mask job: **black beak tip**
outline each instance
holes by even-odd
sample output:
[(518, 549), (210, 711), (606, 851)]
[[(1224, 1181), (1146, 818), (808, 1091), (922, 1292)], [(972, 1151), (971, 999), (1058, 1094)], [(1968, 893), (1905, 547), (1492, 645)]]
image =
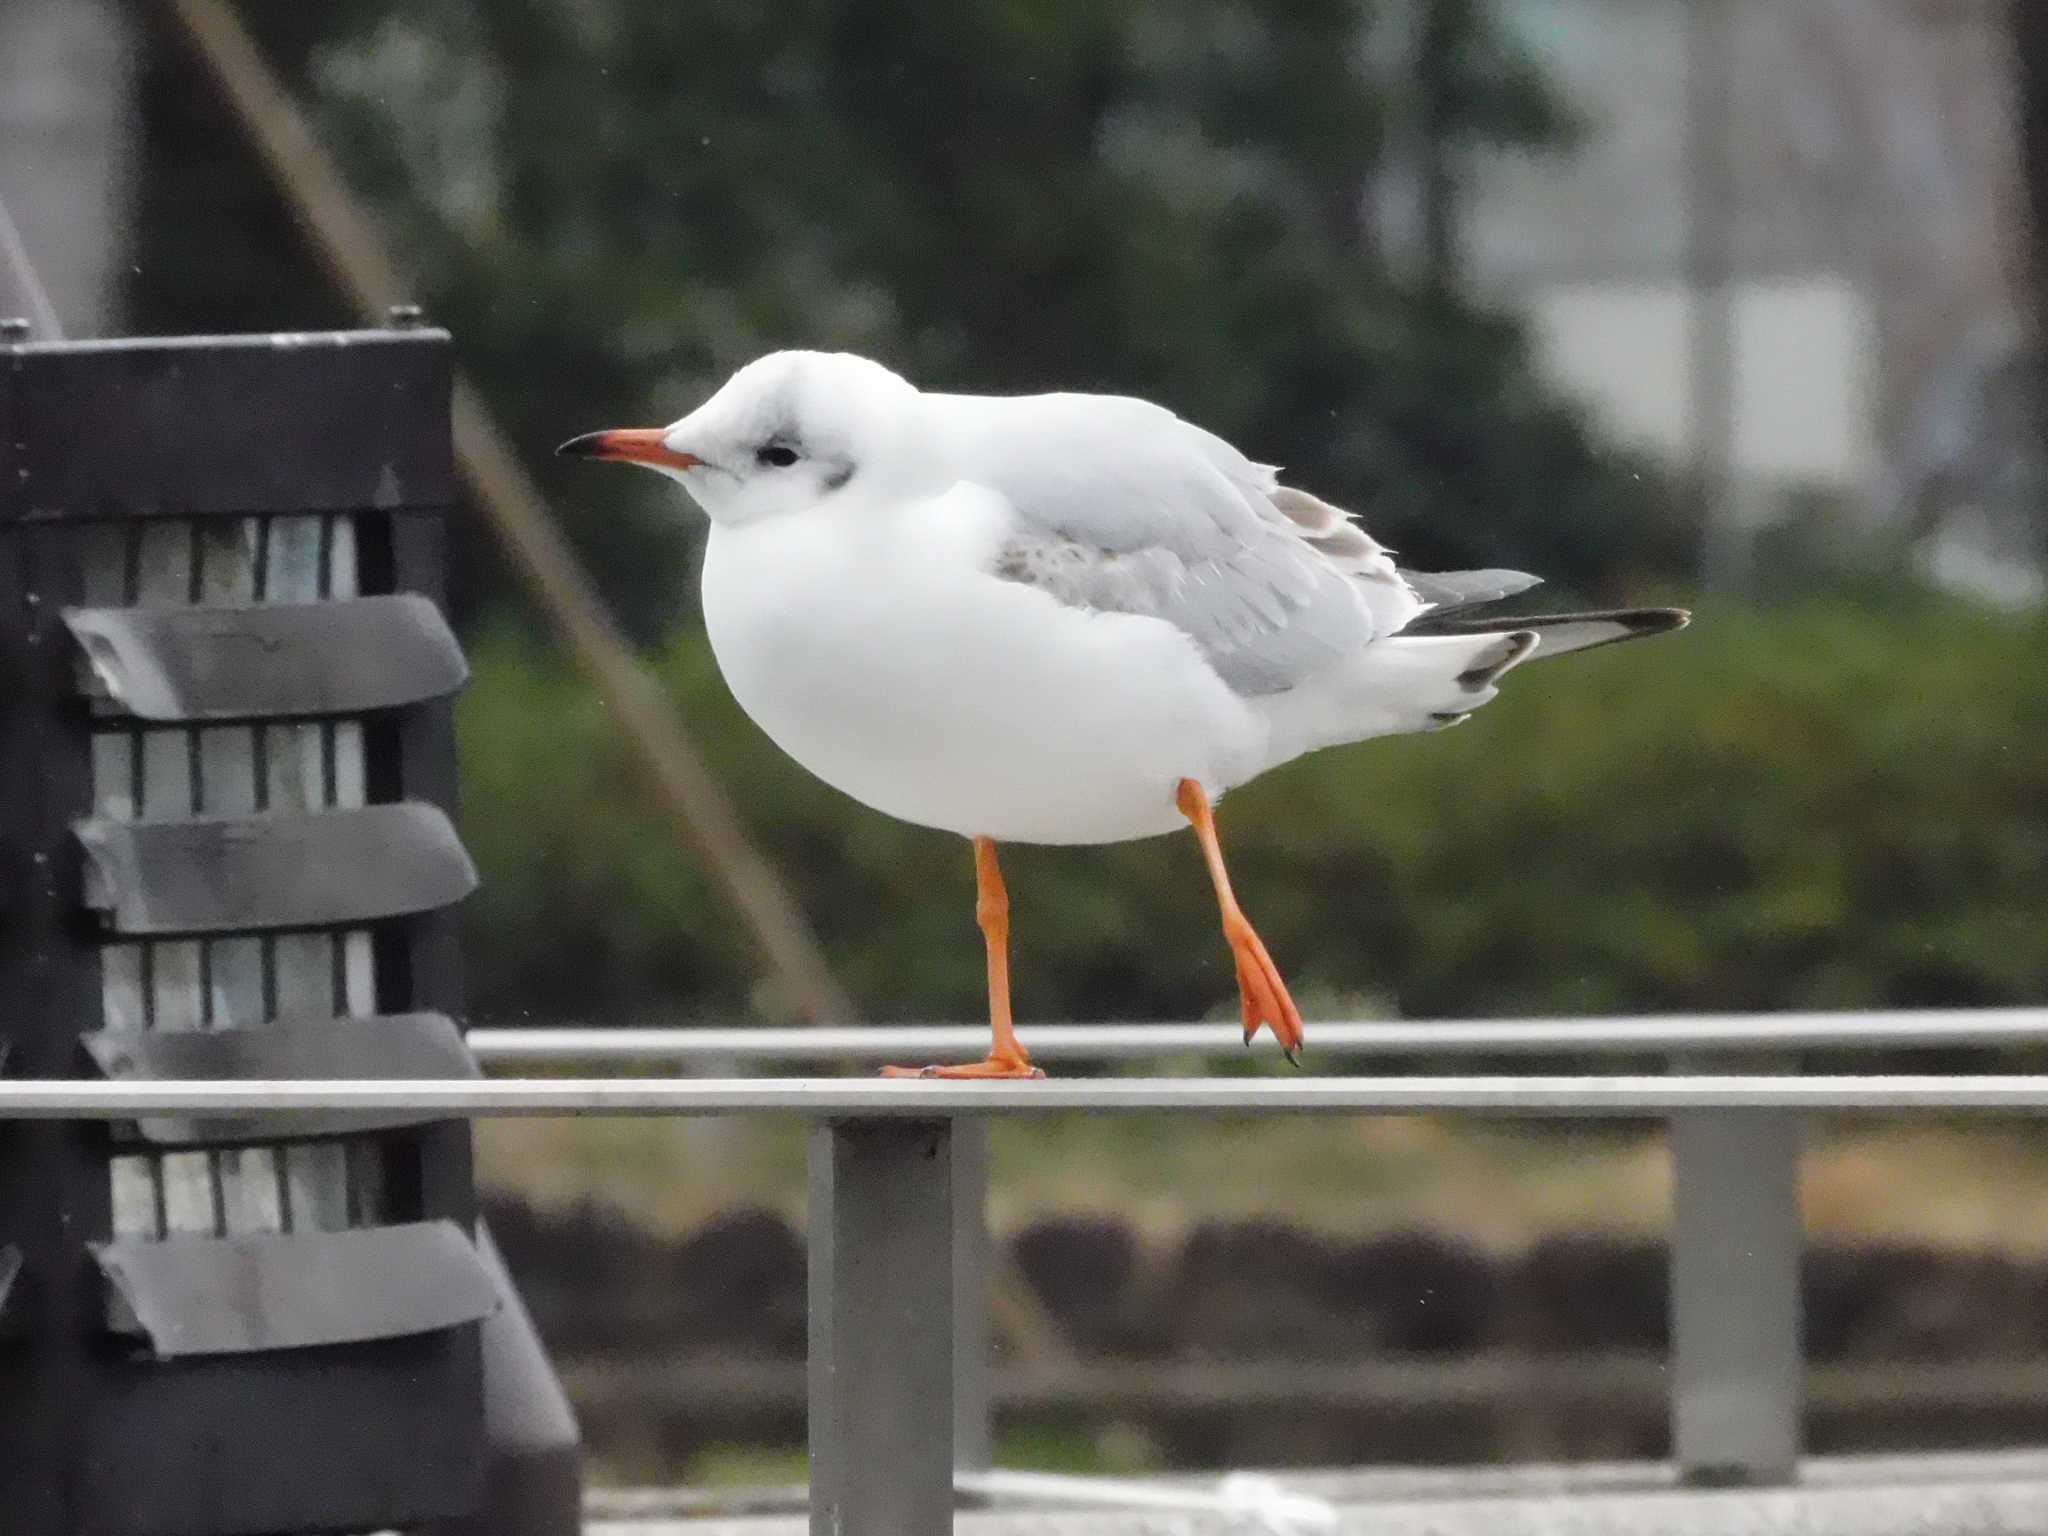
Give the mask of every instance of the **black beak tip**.
[(592, 432), (573, 437), (560, 444), (555, 450), (556, 455), (574, 457), (593, 457), (599, 453), (602, 433)]

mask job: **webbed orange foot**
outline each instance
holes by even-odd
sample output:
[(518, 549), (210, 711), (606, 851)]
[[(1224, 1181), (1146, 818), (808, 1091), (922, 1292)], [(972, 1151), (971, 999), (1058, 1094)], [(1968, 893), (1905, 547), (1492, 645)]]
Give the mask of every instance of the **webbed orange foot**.
[(1043, 1079), (1047, 1075), (1024, 1057), (991, 1057), (978, 1063), (917, 1067), (884, 1066), (879, 1075), (889, 1078), (986, 1080), (995, 1079)]
[(1225, 921), (1226, 936), (1233, 951), (1241, 994), (1245, 1044), (1249, 1045), (1261, 1027), (1270, 1028), (1289, 1062), (1297, 1067), (1304, 1038), (1303, 1020), (1280, 973), (1250, 923), (1238, 916), (1234, 922)]
[(1249, 1046), (1260, 1027), (1270, 1027), (1289, 1061), (1297, 1067), (1304, 1038), (1302, 1018), (1269, 953), (1236, 902), (1223, 859), (1211, 803), (1201, 783), (1191, 778), (1180, 781), (1175, 801), (1193, 827), (1207, 863), (1221, 913), (1224, 932), (1233, 954), (1241, 995), (1245, 1042)]

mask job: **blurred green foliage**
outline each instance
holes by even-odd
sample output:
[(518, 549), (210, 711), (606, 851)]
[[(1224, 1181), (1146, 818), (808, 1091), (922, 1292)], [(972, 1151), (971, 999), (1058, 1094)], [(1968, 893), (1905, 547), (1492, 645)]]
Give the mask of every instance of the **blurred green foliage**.
[[(1230, 796), (1219, 814), (1239, 893), (1311, 1011), (1419, 1016), (2020, 1003), (2048, 989), (2048, 755), (2048, 670), (2039, 666), (2043, 625), (1905, 598), (1887, 612), (1824, 601), (1763, 611), (1715, 609), (1683, 634), (1521, 669), (1496, 701), (1456, 731), (1329, 750)], [(481, 636), (464, 713), (467, 836), (486, 877), (470, 908), (473, 1003), (481, 1018), (723, 1017), (774, 1001), (749, 995), (757, 967), (702, 871), (643, 804), (596, 702), (507, 629)], [(980, 1018), (982, 973), (966, 844), (858, 808), (787, 762), (736, 710), (700, 640), (672, 643), (662, 675), (873, 1018)], [(1024, 1019), (1193, 1017), (1234, 1006), (1231, 971), (1193, 839), (1173, 837), (1098, 849), (1009, 848), (1019, 1010)]]
[[(957, 0), (449, 1), (339, 0), (322, 7), (242, 7), (392, 234), (430, 309), (533, 458), (573, 431), (679, 415), (738, 363), (774, 345), (852, 346), (940, 388), (1106, 388), (1153, 395), (1353, 508), (1412, 565), (1521, 564), (1581, 593), (1638, 597), (1686, 569), (1688, 541), (1657, 478), (1598, 443), (1533, 369), (1520, 326), (1456, 284), (1389, 258), (1366, 188), (1427, 122), (1444, 152), (1568, 146), (1573, 115), (1479, 4), (1448, 0), (1436, 103), (1392, 43), (1410, 0)], [(1454, 733), (1327, 752), (1230, 797), (1222, 816), (1240, 891), (1312, 1012), (1426, 1015), (2030, 1001), (2048, 980), (2042, 910), (2048, 815), (2039, 627), (1902, 594), (1891, 573), (1831, 602), (1796, 600), (1834, 553), (1786, 544), (1763, 559), (1767, 611), (1714, 610), (1688, 634), (1518, 673), (1504, 697)], [(464, 705), (467, 835), (487, 878), (469, 909), (474, 1004), (481, 1018), (776, 1015), (744, 936), (634, 783), (596, 701), (540, 649), (475, 518), (464, 522), (453, 573), (474, 625), (477, 680)], [(784, 760), (732, 706), (694, 624), (687, 561), (699, 524), (679, 495), (652, 477), (548, 471), (562, 517), (636, 635), (658, 646), (665, 680), (874, 1018), (980, 1017), (982, 965), (964, 848), (852, 806)], [(159, 22), (143, 84), (147, 140), (130, 297), (136, 330), (193, 331), (349, 323), (215, 99)], [(1233, 977), (1192, 842), (1168, 839), (1101, 850), (1010, 850), (1020, 1008), (1026, 1019), (1229, 1015)]]
[[(1540, 383), (1517, 323), (1461, 294), (1451, 274), (1412, 272), (1385, 258), (1368, 190), (1399, 141), (1412, 159), (1423, 124), (1440, 154), (1563, 146), (1570, 111), (1482, 4), (1442, 0), (1441, 92), (1426, 103), (1400, 36), (1416, 8), (1405, 0), (898, 0), (885, 6), (829, 0), (445, 0), (340, 0), (323, 7), (241, 7), (392, 236), (431, 316), (452, 329), (484, 391), (534, 457), (578, 430), (674, 419), (748, 358), (778, 346), (846, 347), (879, 357), (925, 386), (979, 390), (1100, 389), (1155, 397), (1365, 517), (1416, 566), (1520, 565), (1610, 595), (1684, 561), (1686, 544), (1639, 470), (1594, 442), (1576, 409)], [(235, 329), (320, 322), (332, 307), (205, 88), (173, 50), (156, 54), (144, 185), (159, 212), (144, 224), (134, 295), (142, 328)], [(695, 610), (684, 572), (698, 522), (653, 478), (555, 476), (567, 527), (636, 637), (662, 638)], [(470, 522), (458, 562), (472, 612), (506, 594), (491, 541)]]

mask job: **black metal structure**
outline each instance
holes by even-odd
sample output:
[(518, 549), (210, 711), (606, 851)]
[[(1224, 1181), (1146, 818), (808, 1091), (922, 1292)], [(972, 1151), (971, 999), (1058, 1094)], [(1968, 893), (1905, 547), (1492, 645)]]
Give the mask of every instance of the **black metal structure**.
[[(452, 823), (456, 788), (450, 696), (467, 674), (441, 613), (443, 519), (453, 497), (448, 336), (412, 330), (0, 346), (0, 1034), (7, 1072), (30, 1077), (449, 1076), (475, 1070), (454, 1026), (461, 986), (450, 909), (476, 882)], [(575, 1433), (557, 1392), (528, 1411), (518, 1454), (487, 1444), (484, 1373), (553, 1383), (493, 1253), (478, 1251), (467, 1125), (412, 1116), (150, 1120), (117, 1129), (13, 1123), (0, 1128), (0, 1532), (7, 1536), (209, 1536), (392, 1528), (574, 1531)], [(540, 1465), (553, 1502), (506, 1508), (507, 1470)]]

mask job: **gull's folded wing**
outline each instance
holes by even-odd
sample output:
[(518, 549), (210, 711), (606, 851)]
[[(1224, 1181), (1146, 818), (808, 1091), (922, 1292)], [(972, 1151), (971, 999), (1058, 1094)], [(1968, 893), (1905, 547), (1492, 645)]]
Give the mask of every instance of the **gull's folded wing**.
[(1154, 404), (1122, 397), (1048, 395), (1016, 398), (932, 397), (975, 483), (1003, 498), (1014, 523), (996, 558), (995, 575), (1040, 587), (1072, 607), (1160, 618), (1188, 633), (1223, 680), (1246, 696), (1283, 692), (1396, 629), (1423, 608), (1378, 548), (1333, 508), (1275, 485), (1273, 472)]

